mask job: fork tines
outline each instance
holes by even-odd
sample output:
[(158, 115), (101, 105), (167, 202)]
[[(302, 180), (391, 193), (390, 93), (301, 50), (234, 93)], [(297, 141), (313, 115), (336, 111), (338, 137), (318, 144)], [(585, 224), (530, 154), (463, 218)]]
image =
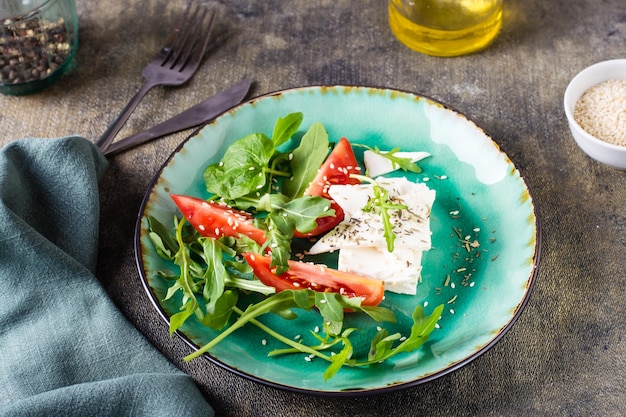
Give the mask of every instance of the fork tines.
[(215, 17), (215, 13), (209, 10), (206, 5), (192, 1), (187, 6), (183, 16), (176, 29), (170, 36), (167, 41), (163, 51), (167, 53), (162, 62), (162, 66), (172, 69), (177, 67), (180, 72), (189, 64), (198, 66), (206, 50), (214, 23)]

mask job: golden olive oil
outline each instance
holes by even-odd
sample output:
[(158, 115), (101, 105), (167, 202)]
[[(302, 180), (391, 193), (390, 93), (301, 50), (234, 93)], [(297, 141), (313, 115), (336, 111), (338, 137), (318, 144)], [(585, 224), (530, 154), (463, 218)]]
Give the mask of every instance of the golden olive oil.
[(456, 56), (475, 52), (488, 46), (496, 37), (502, 25), (502, 0), (389, 0), (389, 22), (392, 31), (401, 42), (410, 48), (422, 53), (437, 56)]

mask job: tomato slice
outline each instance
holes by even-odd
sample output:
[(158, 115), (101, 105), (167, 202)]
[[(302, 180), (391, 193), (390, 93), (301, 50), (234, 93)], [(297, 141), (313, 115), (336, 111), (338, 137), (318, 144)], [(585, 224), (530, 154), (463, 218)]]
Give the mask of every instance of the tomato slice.
[(360, 174), (360, 169), (350, 142), (345, 138), (341, 138), (320, 168), (315, 178), (311, 183), (305, 193), (312, 196), (320, 196), (331, 200), (331, 208), (335, 210), (335, 216), (328, 216), (317, 219), (317, 227), (313, 230), (307, 233), (294, 232), (294, 236), (299, 237), (311, 237), (320, 235), (332, 229), (344, 219), (344, 213), (340, 206), (331, 199), (328, 193), (328, 189), (332, 185), (359, 184), (360, 180), (349, 177), (352, 174)]
[(352, 297), (363, 297), (362, 305), (375, 306), (381, 302), (384, 296), (384, 282), (375, 279), (332, 269), (324, 265), (301, 262), (292, 260), (288, 261), (289, 270), (278, 276), (271, 269), (271, 257), (248, 252), (244, 254), (245, 260), (252, 268), (257, 278), (266, 285), (274, 287), (277, 291), (310, 289), (320, 292), (333, 292)]
[(209, 237), (218, 238), (225, 236), (230, 237), (237, 237), (241, 234), (249, 237), (260, 245), (263, 245), (267, 239), (264, 231), (254, 226), (251, 215), (245, 212), (236, 210), (227, 205), (220, 203), (208, 201), (188, 196), (171, 194), (171, 197), (183, 215), (189, 222), (201, 235)]

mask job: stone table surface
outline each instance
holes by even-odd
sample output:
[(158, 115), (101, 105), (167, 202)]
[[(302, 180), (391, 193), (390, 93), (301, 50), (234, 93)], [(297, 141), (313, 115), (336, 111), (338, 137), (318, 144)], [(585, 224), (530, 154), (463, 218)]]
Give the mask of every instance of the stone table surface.
[[(541, 215), (542, 255), (536, 282), (526, 308), (514, 326), (494, 347), (466, 366), (428, 383), (389, 393), (363, 397), (320, 397), (282, 391), (245, 379), (204, 360), (185, 363), (181, 358), (191, 351), (179, 338), (172, 338), (144, 292), (134, 261), (133, 236), (137, 213), (152, 176), (189, 131), (178, 133), (115, 157), (101, 184), (101, 222), (98, 278), (119, 309), (169, 359), (193, 377), (220, 416), (376, 416), (380, 415), (617, 416), (626, 414), (626, 314), (626, 173), (606, 167), (586, 156), (573, 141), (562, 108), (563, 93), (572, 76), (592, 63), (626, 56), (626, 11), (623, 0), (505, 0), (503, 32), (484, 52), (456, 58), (435, 58), (411, 51), (396, 40), (388, 28), (387, 2), (380, 0), (263, 1), (223, 0), (210, 2), (219, 13), (213, 45), (199, 73), (183, 88), (155, 88), (137, 109), (120, 135), (138, 133), (246, 76), (255, 80), (250, 97), (297, 86), (334, 84), (380, 86), (410, 91), (438, 100), (464, 114), (487, 132), (520, 170), (534, 196)], [(49, 89), (23, 97), (0, 96), (0, 145), (22, 137), (57, 137), (76, 134), (95, 140), (114, 119), (141, 84), (140, 70), (152, 57), (184, 8), (183, 0), (79, 0), (80, 44), (73, 68)]]

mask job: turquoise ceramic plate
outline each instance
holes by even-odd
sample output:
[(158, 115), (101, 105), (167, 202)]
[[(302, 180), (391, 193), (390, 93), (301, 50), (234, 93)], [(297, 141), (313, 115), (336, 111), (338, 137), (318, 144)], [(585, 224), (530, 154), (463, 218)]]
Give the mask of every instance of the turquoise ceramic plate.
[[(384, 303), (396, 312), (398, 323), (390, 330), (408, 334), (411, 314), (417, 304), (424, 305), (428, 315), (436, 305), (445, 304), (444, 314), (428, 342), (416, 352), (402, 354), (383, 364), (364, 369), (343, 369), (326, 383), (322, 376), (327, 364), (319, 360), (307, 361), (303, 355), (270, 358), (266, 354), (279, 345), (251, 325), (238, 330), (205, 356), (210, 360), (238, 374), (268, 385), (299, 391), (334, 395), (368, 393), (405, 387), (437, 378), (469, 362), (492, 346), (512, 325), (525, 305), (534, 280), (539, 254), (539, 237), (536, 210), (525, 182), (512, 162), (481, 129), (461, 115), (431, 100), (409, 93), (386, 89), (335, 86), (292, 89), (260, 97), (226, 112), (179, 147), (156, 176), (143, 202), (137, 226), (136, 252), (140, 273), (150, 298), (165, 320), (178, 311), (175, 304), (162, 301), (170, 284), (155, 272), (162, 269), (175, 270), (175, 266), (158, 257), (148, 237), (146, 216), (151, 215), (168, 225), (177, 211), (168, 194), (176, 193), (208, 197), (202, 178), (204, 167), (217, 161), (232, 142), (255, 131), (271, 135), (276, 119), (296, 110), (305, 114), (301, 134), (314, 122), (322, 122), (333, 140), (344, 136), (353, 142), (390, 149), (398, 147), (406, 151), (425, 151), (433, 155), (421, 163), (424, 173), (407, 175), (411, 180), (424, 182), (437, 193), (431, 221), (433, 249), (424, 254), (422, 280), (415, 296), (387, 293)], [(265, 323), (287, 335), (307, 337), (309, 330), (320, 324), (318, 313), (312, 312), (292, 321), (267, 316)], [(194, 348), (203, 345), (217, 333), (191, 320), (178, 334)], [(333, 265), (333, 256), (315, 259)], [(356, 318), (356, 325), (366, 325)]]

